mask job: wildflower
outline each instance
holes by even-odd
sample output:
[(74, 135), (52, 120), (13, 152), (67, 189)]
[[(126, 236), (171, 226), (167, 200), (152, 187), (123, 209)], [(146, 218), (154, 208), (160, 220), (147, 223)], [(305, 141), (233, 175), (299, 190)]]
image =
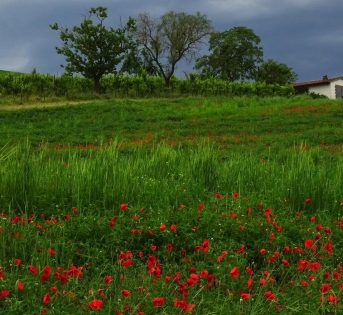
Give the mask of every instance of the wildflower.
[(16, 282), (16, 286), (19, 291), (24, 291), (24, 283), (19, 280)]
[(35, 267), (31, 265), (30, 264), (28, 268), (29, 270), (33, 275), (37, 275), (38, 273), (38, 269)]
[(154, 307), (158, 307), (163, 305), (165, 302), (165, 298), (163, 297), (156, 297), (152, 299), (152, 303)]
[(235, 198), (239, 197), (239, 193), (238, 192), (234, 192), (233, 194), (232, 192), (232, 197)]
[(50, 303), (51, 302), (51, 298), (49, 293), (48, 292), (44, 295), (43, 300), (43, 304), (46, 305)]
[(105, 276), (104, 279), (105, 284), (110, 284), (112, 281), (112, 276)]
[(18, 266), (21, 264), (21, 259), (18, 258), (14, 260), (14, 264)]
[(306, 248), (311, 248), (314, 242), (313, 240), (309, 239), (308, 239), (304, 241), (304, 244)]
[(47, 250), (50, 255), (54, 255), (55, 254), (55, 250), (51, 249), (53, 248), (48, 248)]
[(309, 198), (305, 199), (305, 203), (308, 204), (312, 203), (311, 202), (311, 200), (312, 199)]
[(91, 301), (88, 305), (88, 307), (94, 310), (98, 310), (102, 308), (103, 304), (102, 300), (99, 300), (95, 299)]
[(124, 297), (128, 297), (130, 295), (130, 291), (125, 289), (121, 291), (121, 293)]
[(165, 224), (161, 224), (160, 227), (161, 232), (162, 231), (166, 229), (166, 225)]
[(271, 292), (273, 291), (266, 291), (264, 295), (266, 298), (272, 301), (273, 300), (275, 300), (275, 295)]
[(0, 299), (4, 298), (10, 295), (10, 291), (8, 290), (1, 290), (0, 293)]
[(264, 255), (266, 252), (266, 251), (263, 247), (260, 251), (260, 254)]
[(240, 274), (238, 269), (239, 268), (235, 267), (231, 269), (230, 274), (232, 278), (236, 278), (239, 277), (239, 273)]
[(330, 290), (330, 285), (329, 283), (326, 283), (322, 284), (319, 290), (321, 291), (319, 292), (326, 293)]
[(247, 300), (250, 299), (250, 294), (248, 293), (241, 292), (240, 295), (241, 296), (243, 300)]
[(124, 203), (120, 205), (120, 209), (123, 211), (125, 211), (128, 206), (129, 205)]
[(170, 229), (174, 232), (176, 232), (177, 226), (173, 224), (170, 226)]

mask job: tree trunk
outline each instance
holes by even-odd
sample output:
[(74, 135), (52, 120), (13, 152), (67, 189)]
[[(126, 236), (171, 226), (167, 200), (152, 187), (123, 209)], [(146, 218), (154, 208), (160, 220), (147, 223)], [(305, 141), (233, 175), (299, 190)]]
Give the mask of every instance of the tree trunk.
[(94, 85), (94, 89), (95, 93), (100, 94), (101, 94), (101, 89), (100, 78), (93, 78)]

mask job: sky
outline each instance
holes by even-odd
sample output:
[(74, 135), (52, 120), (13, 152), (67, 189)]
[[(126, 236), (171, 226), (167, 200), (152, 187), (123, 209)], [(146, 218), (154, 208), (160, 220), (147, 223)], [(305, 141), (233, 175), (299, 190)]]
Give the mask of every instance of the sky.
[[(261, 45), (264, 51), (264, 59), (273, 59), (288, 65), (298, 74), (298, 81), (321, 79), (324, 74), (330, 77), (343, 75), (343, 0), (337, 0), (13, 0), (12, 0), (0, 0), (0, 69), (25, 72), (31, 72), (34, 68), (43, 73), (61, 74), (64, 70), (59, 66), (64, 63), (64, 58), (56, 53), (55, 47), (60, 45), (58, 32), (50, 30), (49, 25), (56, 22), (61, 26), (69, 27), (80, 24), (91, 7), (104, 6), (108, 8), (109, 20), (113, 26), (119, 26), (120, 20), (125, 21), (130, 16), (134, 17), (141, 13), (146, 12), (153, 16), (158, 17), (170, 10), (191, 13), (199, 12), (207, 15), (212, 22), (216, 31), (223, 31), (236, 26), (245, 26), (251, 28), (261, 39)], [(192, 64), (183, 63), (178, 66), (177, 73), (192, 72)]]

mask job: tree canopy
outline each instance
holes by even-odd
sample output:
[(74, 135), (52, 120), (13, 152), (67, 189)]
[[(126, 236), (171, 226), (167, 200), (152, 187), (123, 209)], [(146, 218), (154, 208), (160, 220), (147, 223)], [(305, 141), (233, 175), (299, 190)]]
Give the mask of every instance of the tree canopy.
[(263, 55), (263, 49), (259, 45), (261, 41), (259, 37), (255, 34), (253, 30), (246, 27), (234, 27), (230, 29), (222, 32), (215, 32), (211, 34), (209, 42), (209, 50), (210, 54), (197, 59), (195, 69), (199, 69), (202, 75), (209, 76), (219, 77), (230, 81), (250, 79), (254, 78), (258, 65), (262, 61)]
[(211, 23), (206, 16), (199, 13), (193, 15), (182, 12), (180, 13), (170, 11), (161, 16), (159, 19), (153, 19), (148, 13), (140, 14), (137, 19), (137, 30), (135, 33), (137, 41), (141, 45), (143, 54), (145, 54), (145, 60), (155, 65), (158, 72), (165, 80), (166, 85), (169, 85), (176, 68), (176, 64), (183, 58), (189, 61), (193, 59), (199, 51), (201, 47), (202, 41), (212, 30)]
[(270, 59), (261, 64), (256, 73), (256, 81), (260, 81), (264, 82), (268, 84), (286, 84), (294, 82), (297, 78), (297, 74), (293, 71), (294, 70), (285, 64)]
[(93, 80), (95, 89), (98, 93), (101, 89), (100, 80), (104, 74), (115, 73), (119, 64), (123, 61), (125, 54), (132, 45), (132, 43), (126, 35), (128, 31), (132, 31), (135, 27), (134, 20), (130, 18), (125, 27), (118, 28), (106, 27), (104, 22), (107, 17), (107, 8), (101, 6), (89, 9), (89, 16), (85, 18), (79, 26), (75, 26), (70, 29), (61, 27), (56, 23), (49, 26), (54, 30), (60, 31), (59, 37), (63, 43), (61, 47), (56, 47), (57, 53), (65, 56), (67, 64), (64, 67), (67, 73), (78, 73), (89, 79)]

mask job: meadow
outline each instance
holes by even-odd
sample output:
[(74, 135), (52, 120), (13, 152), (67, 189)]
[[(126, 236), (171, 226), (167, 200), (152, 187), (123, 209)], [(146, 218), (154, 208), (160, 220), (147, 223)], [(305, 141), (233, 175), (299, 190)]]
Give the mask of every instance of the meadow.
[(249, 314), (341, 314), (343, 286), (342, 273), (343, 241), (343, 102), (303, 97), (189, 97), (172, 99), (117, 99), (57, 104), (0, 104), (0, 313), (8, 314)]

